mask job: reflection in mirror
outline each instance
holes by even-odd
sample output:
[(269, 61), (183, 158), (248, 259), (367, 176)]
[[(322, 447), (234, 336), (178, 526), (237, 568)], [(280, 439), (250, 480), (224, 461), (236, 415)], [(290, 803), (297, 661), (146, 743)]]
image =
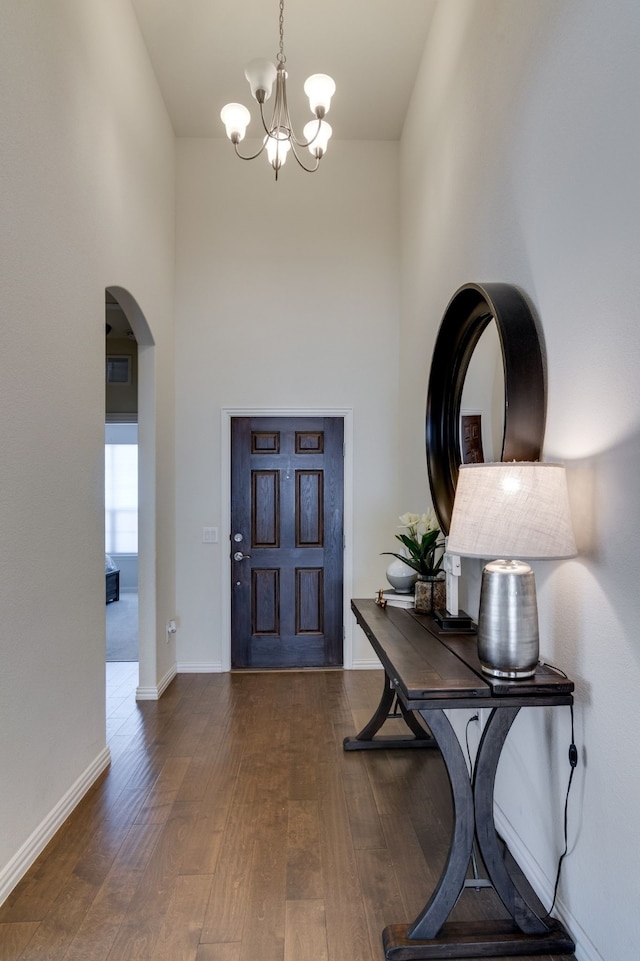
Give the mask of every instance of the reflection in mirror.
[(460, 418), (461, 463), (493, 462), (502, 460), (505, 415), (505, 388), (502, 349), (495, 320), (492, 320), (484, 330), (474, 350), (465, 376), (461, 399)]

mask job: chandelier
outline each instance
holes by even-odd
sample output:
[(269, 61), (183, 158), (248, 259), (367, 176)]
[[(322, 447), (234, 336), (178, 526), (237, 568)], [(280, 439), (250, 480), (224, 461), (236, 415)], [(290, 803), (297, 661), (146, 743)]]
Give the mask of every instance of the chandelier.
[[(245, 157), (238, 149), (238, 145), (244, 138), (251, 116), (249, 110), (242, 104), (230, 103), (222, 108), (220, 115), (237, 156), (244, 160), (254, 159), (266, 150), (267, 157), (274, 169), (276, 180), (290, 150), (298, 163), (305, 171), (310, 172), (317, 170), (332, 133), (332, 128), (324, 119), (336, 88), (332, 78), (324, 74), (314, 74), (305, 81), (304, 90), (309, 99), (310, 108), (315, 118), (303, 127), (303, 139), (299, 139), (294, 132), (288, 108), (286, 58), (284, 51), (284, 0), (279, 1), (279, 51), (277, 55), (277, 65), (267, 59), (256, 59), (250, 62), (245, 69), (245, 75), (250, 85), (252, 95), (259, 105), (260, 116), (265, 133), (260, 149), (254, 154)], [(264, 104), (271, 96), (275, 81), (275, 98), (271, 120), (265, 121)], [(298, 151), (304, 148), (308, 149), (315, 161), (311, 166), (305, 165)]]

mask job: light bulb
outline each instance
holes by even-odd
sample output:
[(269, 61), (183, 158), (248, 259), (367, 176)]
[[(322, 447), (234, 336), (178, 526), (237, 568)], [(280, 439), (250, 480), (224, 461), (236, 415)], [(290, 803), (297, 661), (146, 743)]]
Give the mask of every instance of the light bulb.
[(281, 130), (276, 134), (269, 135), (266, 139), (266, 144), (267, 154), (269, 161), (276, 169), (284, 165), (286, 158), (291, 146), (289, 137), (287, 132)]
[(221, 119), (225, 125), (228, 138), (235, 144), (243, 140), (246, 132), (246, 128), (250, 121), (251, 117), (250, 113), (244, 105), (236, 103), (229, 103), (223, 107), (220, 113)]
[(273, 62), (263, 58), (259, 58), (251, 61), (245, 68), (245, 76), (250, 85), (252, 96), (260, 103), (262, 103), (270, 98), (274, 81), (275, 81), (277, 72), (276, 67)]
[(332, 135), (332, 127), (324, 120), (320, 122), (318, 130), (318, 121), (309, 121), (305, 126), (303, 130), (305, 139), (309, 141), (308, 148), (311, 154), (319, 160), (327, 150), (328, 141)]
[(329, 111), (331, 98), (335, 92), (336, 88), (335, 82), (330, 76), (323, 74), (316, 74), (309, 77), (304, 84), (304, 90), (309, 99), (311, 111), (320, 119)]

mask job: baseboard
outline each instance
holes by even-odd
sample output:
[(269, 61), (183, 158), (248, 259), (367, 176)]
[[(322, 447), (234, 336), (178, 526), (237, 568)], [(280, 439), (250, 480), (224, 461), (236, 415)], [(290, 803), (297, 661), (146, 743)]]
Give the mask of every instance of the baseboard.
[(174, 678), (176, 677), (177, 671), (176, 665), (173, 665), (171, 669), (166, 673), (157, 686), (151, 686), (147, 687), (139, 686), (136, 689), (136, 701), (153, 700), (159, 700), (166, 689)]
[[(223, 673), (224, 669), (221, 662), (187, 662), (177, 664), (177, 673), (181, 674), (198, 673)], [(360, 660), (353, 663), (350, 669), (357, 670), (362, 670), (381, 669), (381, 665), (379, 661), (375, 659)]]
[(375, 657), (361, 660), (354, 660), (351, 667), (352, 670), (379, 670), (382, 666), (379, 660)]
[(179, 663), (177, 667), (177, 672), (186, 674), (193, 673), (222, 673), (223, 669), (222, 662), (218, 661), (219, 662), (193, 662)]
[(3, 903), (53, 837), (60, 827), (99, 777), (109, 766), (111, 759), (109, 748), (105, 747), (50, 812), (4, 868), (0, 872), (0, 905)]
[[(511, 853), (522, 870), (530, 884), (544, 905), (549, 906), (553, 899), (553, 890), (555, 881), (548, 878), (531, 852), (525, 845), (498, 804), (494, 805), (494, 818), (497, 831), (504, 839)], [(553, 913), (562, 923), (570, 934), (576, 945), (575, 956), (578, 961), (603, 961), (603, 957), (579, 924), (558, 896)]]

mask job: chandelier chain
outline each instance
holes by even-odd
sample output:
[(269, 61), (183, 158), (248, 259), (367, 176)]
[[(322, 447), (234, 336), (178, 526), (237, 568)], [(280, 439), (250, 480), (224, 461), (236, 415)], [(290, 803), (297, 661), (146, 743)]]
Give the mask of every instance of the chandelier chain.
[(286, 57), (284, 53), (284, 0), (280, 0), (279, 7), (279, 52), (277, 56), (277, 61), (283, 65), (286, 61)]

